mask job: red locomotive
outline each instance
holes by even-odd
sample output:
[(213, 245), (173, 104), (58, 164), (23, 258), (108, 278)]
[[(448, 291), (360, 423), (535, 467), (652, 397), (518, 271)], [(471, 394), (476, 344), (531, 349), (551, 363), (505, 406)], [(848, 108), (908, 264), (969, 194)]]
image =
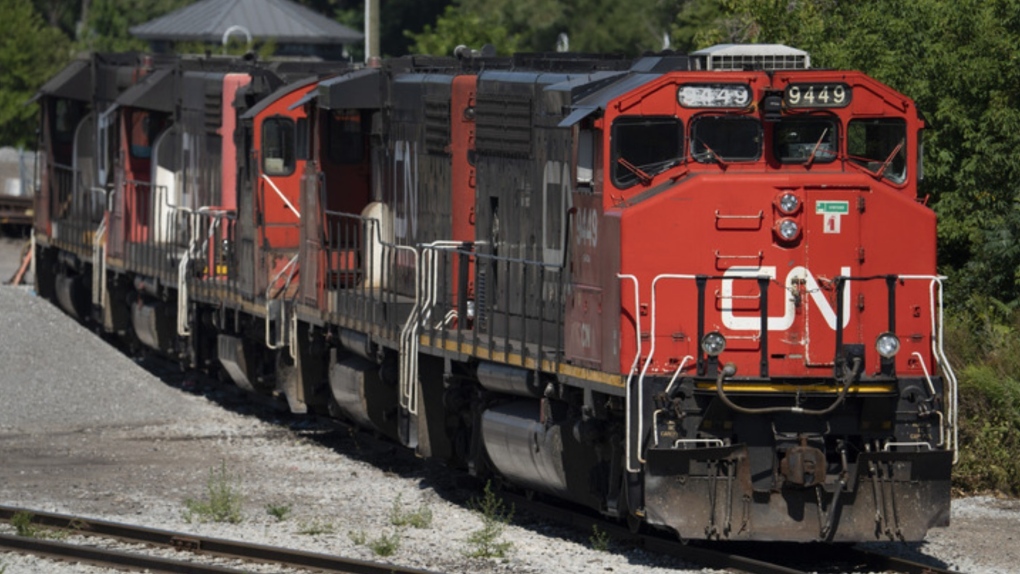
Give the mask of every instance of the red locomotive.
[[(720, 46), (690, 55), (662, 54), (631, 61), (588, 55), (394, 59), (373, 67), (196, 60), (163, 61), (97, 55), (77, 69), (116, 69), (73, 94), (61, 86), (82, 79), (71, 68), (42, 89), (42, 149), (48, 154), (36, 223), (39, 291), (79, 317), (198, 367), (220, 369), (248, 390), (279, 394), (295, 412), (328, 411), (390, 436), (421, 454), (527, 489), (563, 497), (629, 523), (671, 529), (684, 538), (812, 541), (917, 540), (949, 518), (950, 472), (956, 450), (956, 386), (941, 341), (941, 279), (935, 271), (935, 214), (917, 198), (923, 122), (912, 100), (857, 72), (809, 69), (807, 53), (780, 46)], [(68, 215), (80, 212), (73, 242), (67, 243)]]

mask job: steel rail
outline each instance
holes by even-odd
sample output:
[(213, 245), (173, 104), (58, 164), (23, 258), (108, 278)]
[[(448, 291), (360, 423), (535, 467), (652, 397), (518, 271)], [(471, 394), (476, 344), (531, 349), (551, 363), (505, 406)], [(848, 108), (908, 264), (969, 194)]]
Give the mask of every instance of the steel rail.
[(882, 554), (859, 548), (851, 548), (846, 550), (851, 555), (856, 557), (873, 569), (880, 571), (893, 571), (908, 574), (961, 574), (957, 571), (922, 563), (900, 557)]
[(202, 574), (243, 574), (244, 571), (196, 562), (177, 560), (84, 545), (67, 543), (44, 539), (0, 534), (0, 549), (60, 560), (71, 560), (95, 566), (119, 569), (129, 568), (161, 573)]
[[(0, 505), (0, 521), (9, 522), (17, 514), (30, 516), (32, 524), (82, 535), (116, 539), (126, 542), (146, 544), (189, 551), (196, 553), (263, 563), (275, 563), (286, 566), (352, 574), (437, 574), (429, 571), (385, 563), (377, 563), (349, 558), (202, 536), (61, 514), (49, 513)], [(190, 570), (169, 570), (173, 572), (187, 572)], [(38, 540), (21, 537), (25, 540)]]

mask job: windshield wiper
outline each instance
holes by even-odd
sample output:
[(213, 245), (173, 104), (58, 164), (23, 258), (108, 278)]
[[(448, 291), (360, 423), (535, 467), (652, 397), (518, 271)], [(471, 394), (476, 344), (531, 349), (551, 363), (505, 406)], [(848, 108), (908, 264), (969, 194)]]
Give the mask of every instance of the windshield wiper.
[(618, 163), (636, 176), (643, 185), (649, 185), (653, 177), (621, 156), (617, 161)]
[(876, 173), (877, 176), (882, 177), (883, 173), (889, 166), (894, 158), (899, 152), (903, 147), (905, 143), (905, 139), (901, 139), (898, 145), (895, 147)]
[(705, 141), (700, 138), (696, 138), (705, 149), (708, 153), (708, 157), (710, 158), (721, 167), (725, 170), (728, 166), (728, 165), (723, 158), (708, 145)]
[(822, 133), (818, 141), (817, 141), (805, 163), (807, 167), (811, 166), (814, 160), (815, 156), (828, 132), (829, 128), (825, 128)]

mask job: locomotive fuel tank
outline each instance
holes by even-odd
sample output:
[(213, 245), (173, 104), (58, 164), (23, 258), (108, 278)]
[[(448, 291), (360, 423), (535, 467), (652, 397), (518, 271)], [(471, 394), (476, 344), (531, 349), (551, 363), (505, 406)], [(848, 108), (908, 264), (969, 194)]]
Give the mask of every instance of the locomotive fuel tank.
[(54, 285), (56, 298), (61, 307), (69, 314), (79, 320), (85, 320), (88, 316), (88, 311), (90, 307), (89, 292), (90, 283), (83, 274), (68, 273), (65, 268), (54, 276)]
[(595, 449), (581, 441), (574, 431), (575, 422), (567, 418), (555, 423), (548, 404), (534, 400), (517, 400), (486, 409), (482, 415), (482, 438), (490, 460), (500, 473), (516, 484), (583, 504), (597, 502), (597, 483), (593, 482), (599, 462)]
[(336, 408), (345, 416), (361, 426), (378, 431), (390, 437), (397, 437), (397, 426), (394, 406), (397, 402), (397, 387), (385, 381), (381, 375), (378, 365), (358, 356), (339, 356), (335, 350), (330, 362), (329, 375), (329, 382)]

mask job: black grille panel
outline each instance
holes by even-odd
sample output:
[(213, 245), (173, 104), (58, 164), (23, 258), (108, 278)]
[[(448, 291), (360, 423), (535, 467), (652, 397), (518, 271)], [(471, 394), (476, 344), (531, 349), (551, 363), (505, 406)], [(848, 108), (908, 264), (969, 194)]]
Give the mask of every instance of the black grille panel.
[(497, 96), (484, 94), (480, 94), (478, 98), (476, 124), (477, 135), (476, 148), (479, 153), (492, 155), (512, 157), (530, 157), (532, 143), (531, 98), (525, 95), (502, 94)]

